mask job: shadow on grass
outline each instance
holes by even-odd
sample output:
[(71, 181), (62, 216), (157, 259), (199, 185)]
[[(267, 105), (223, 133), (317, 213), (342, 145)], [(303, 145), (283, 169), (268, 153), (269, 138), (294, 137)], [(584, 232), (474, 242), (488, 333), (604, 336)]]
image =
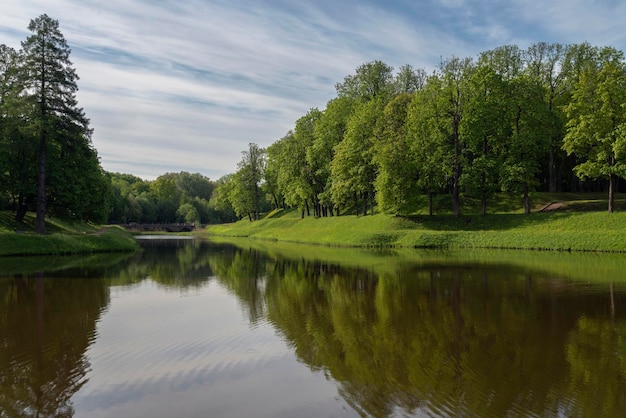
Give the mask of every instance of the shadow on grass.
[(298, 209), (296, 208), (290, 208), (286, 209), (279, 209), (271, 212), (267, 214), (264, 218), (265, 219), (276, 219), (281, 218), (285, 216), (293, 214), (293, 213), (298, 211)]
[[(559, 219), (566, 219), (572, 217), (576, 212), (554, 212), (552, 213), (531, 213), (530, 215), (516, 214), (470, 215), (463, 215), (457, 218), (451, 215), (417, 215), (397, 216), (400, 229), (414, 229), (417, 227), (422, 227), (426, 229), (440, 231), (473, 231), (496, 230), (504, 230), (543, 224), (547, 221)], [(410, 221), (413, 225), (406, 223), (406, 221)]]

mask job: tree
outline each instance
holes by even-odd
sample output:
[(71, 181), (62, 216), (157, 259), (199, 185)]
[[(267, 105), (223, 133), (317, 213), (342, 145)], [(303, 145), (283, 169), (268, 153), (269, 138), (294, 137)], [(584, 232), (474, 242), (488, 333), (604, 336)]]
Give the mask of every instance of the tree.
[[(565, 162), (562, 147), (564, 132), (564, 116), (562, 109), (565, 104), (567, 88), (565, 81), (566, 73), (563, 69), (563, 61), (565, 57), (566, 49), (563, 45), (557, 43), (551, 44), (540, 42), (530, 46), (525, 53), (526, 67), (526, 72), (532, 78), (538, 81), (544, 88), (545, 93), (544, 98), (549, 112), (553, 114), (550, 119), (551, 123), (545, 125), (544, 133), (549, 139), (548, 179), (549, 192), (561, 191), (561, 178)], [(557, 170), (557, 159), (560, 163)]]
[(402, 65), (400, 68), (393, 81), (395, 93), (396, 95), (405, 94), (411, 94), (423, 89), (427, 79), (427, 74), (425, 70), (421, 69), (415, 69), (410, 65)]
[(367, 101), (382, 97), (387, 98), (394, 93), (393, 76), (393, 68), (381, 61), (376, 60), (362, 65), (356, 69), (356, 73), (345, 77), (343, 83), (337, 83), (335, 86), (339, 97), (349, 97), (361, 100)]
[(481, 66), (469, 77), (469, 96), (466, 115), (462, 122), (461, 129), (467, 145), (465, 152), (467, 164), (461, 179), (466, 194), (481, 199), (482, 214), (487, 215), (487, 199), (499, 190), (499, 182), (500, 170), (507, 140), (510, 136), (510, 126), (507, 119), (507, 110), (508, 88), (507, 83), (489, 67)]
[(390, 101), (384, 109), (383, 114), (376, 129), (377, 140), (374, 149), (374, 160), (378, 167), (378, 174), (375, 181), (376, 197), (380, 208), (386, 212), (399, 212), (409, 209), (410, 204), (417, 194), (417, 170), (416, 166), (418, 163), (408, 151), (409, 147), (407, 143), (406, 126), (407, 115), (409, 106), (413, 99), (413, 94), (400, 94)]
[(91, 132), (88, 126), (89, 122), (82, 109), (78, 107), (76, 97), (78, 77), (69, 58), (70, 50), (61, 32), (57, 21), (44, 14), (30, 22), (28, 29), (32, 34), (22, 43), (23, 55), (23, 62), (21, 78), (25, 100), (29, 108), (27, 115), (30, 130), (38, 137), (38, 165), (37, 212), (36, 231), (41, 234), (45, 232), (47, 151), (49, 140), (55, 140), (55, 124), (61, 124), (71, 132), (86, 139), (90, 137)]
[(450, 138), (447, 124), (445, 124), (442, 109), (445, 105), (442, 96), (442, 80), (436, 75), (432, 75), (427, 81), (423, 90), (417, 92), (408, 110), (406, 123), (408, 150), (412, 158), (416, 163), (417, 187), (427, 194), (429, 202), (429, 214), (433, 215), (433, 196), (442, 191), (448, 181), (452, 177), (454, 156), (453, 147), (449, 140)]
[(545, 89), (538, 81), (525, 75), (520, 75), (509, 83), (509, 98), (507, 108), (512, 131), (505, 152), (500, 178), (501, 184), (504, 191), (523, 193), (523, 201), (525, 214), (530, 214), (530, 203), (529, 192), (537, 186), (537, 175), (540, 170), (541, 162), (549, 152), (550, 138), (544, 134), (553, 121), (553, 116), (544, 100), (545, 94)]
[(16, 221), (21, 222), (25, 216), (27, 208), (35, 201), (36, 191), (36, 168), (33, 164), (36, 159), (36, 146), (30, 138), (24, 131), (23, 105), (20, 96), (21, 91), (19, 73), (21, 62), (21, 55), (12, 48), (5, 45), (0, 45), (0, 193), (6, 193), (9, 201), (16, 210)]
[(336, 146), (342, 142), (347, 129), (347, 125), (356, 103), (355, 99), (348, 97), (337, 97), (328, 102), (326, 108), (316, 122), (315, 127), (315, 140), (307, 150), (306, 158), (312, 165), (316, 167), (315, 175), (324, 190), (318, 195), (320, 204), (330, 209), (331, 215), (333, 215), (332, 187), (331, 164), (335, 156)]
[(229, 193), (229, 199), (233, 208), (238, 216), (248, 216), (250, 221), (259, 219), (261, 202), (260, 201), (260, 187), (263, 176), (265, 164), (265, 151), (254, 143), (250, 143), (248, 150), (242, 152), (242, 159), (238, 165), (238, 169), (233, 179), (233, 187)]
[(626, 115), (624, 111), (626, 104), (626, 66), (622, 52), (608, 47), (601, 50), (598, 62), (588, 62), (574, 87), (572, 100), (566, 109), (568, 118), (566, 134), (563, 147), (570, 154), (574, 153), (583, 160), (573, 169), (580, 179), (590, 178), (595, 179), (600, 178), (608, 180), (608, 212), (614, 212), (614, 195), (616, 178), (626, 176)]
[(336, 153), (331, 165), (332, 200), (338, 206), (345, 204), (352, 197), (355, 203), (355, 211), (358, 216), (358, 198), (363, 197), (363, 214), (366, 215), (368, 199), (371, 207), (371, 214), (373, 214), (374, 190), (374, 183), (377, 173), (377, 167), (373, 160), (375, 137), (375, 128), (378, 120), (382, 115), (385, 104), (384, 98), (365, 102), (361, 102), (357, 105), (348, 122), (347, 129), (344, 139), (336, 148)]
[(150, 193), (155, 203), (157, 214), (157, 221), (161, 223), (171, 223), (175, 222), (177, 217), (176, 213), (180, 205), (182, 194), (181, 190), (177, 186), (177, 181), (178, 175), (175, 173), (165, 173), (152, 182), (150, 184)]

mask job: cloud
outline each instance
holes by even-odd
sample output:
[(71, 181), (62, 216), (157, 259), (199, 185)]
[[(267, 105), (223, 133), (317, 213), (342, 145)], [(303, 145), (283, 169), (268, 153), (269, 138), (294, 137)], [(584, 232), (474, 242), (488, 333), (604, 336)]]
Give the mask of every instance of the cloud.
[(266, 147), (283, 136), (310, 107), (322, 108), (335, 94), (334, 85), (364, 62), (380, 59), (397, 68), (404, 64), (434, 70), (442, 56), (471, 56), (500, 45), (514, 43), (523, 48), (533, 42), (589, 42), (623, 49), (625, 37), (621, 29), (626, 20), (625, 6), (614, 0), (505, 1), (467, 0), (383, 1), (379, 0), (295, 2), (284, 0), (253, 2), (234, 0), (143, 1), (139, 0), (55, 0), (52, 5), (48, 0), (3, 0), (3, 12), (0, 16), (0, 41), (16, 48), (27, 35), (28, 21), (44, 13), (60, 21), (60, 28), (72, 50), (72, 59), (80, 77), (78, 98), (94, 129), (93, 141), (105, 169), (132, 173), (150, 179), (169, 171), (197, 171), (215, 178), (233, 171), (249, 141)]

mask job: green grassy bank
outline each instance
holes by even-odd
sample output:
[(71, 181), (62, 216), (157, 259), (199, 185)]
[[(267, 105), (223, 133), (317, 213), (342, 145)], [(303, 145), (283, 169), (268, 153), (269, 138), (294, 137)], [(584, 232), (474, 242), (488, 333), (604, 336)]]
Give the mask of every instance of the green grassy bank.
[[(312, 217), (301, 219), (297, 210), (277, 211), (256, 222), (245, 220), (232, 224), (207, 227), (207, 234), (212, 235), (341, 246), (364, 247), (464, 248), (531, 249), (539, 250), (626, 252), (626, 212), (606, 213), (606, 201), (591, 195), (543, 195), (536, 199), (536, 212), (525, 216), (514, 209), (484, 216), (473, 213), (456, 218), (451, 215), (429, 215), (394, 216), (379, 214), (372, 216), (344, 216), (316, 219)], [(558, 202), (559, 209), (551, 212), (537, 212), (551, 202)], [(620, 196), (617, 206), (619, 210), (624, 203), (624, 196)]]
[(83, 223), (67, 223), (53, 219), (48, 219), (46, 225), (47, 234), (39, 235), (34, 232), (34, 216), (27, 216), (24, 224), (18, 224), (13, 219), (13, 214), (9, 212), (0, 212), (0, 256), (43, 255), (88, 254), (96, 253), (133, 251), (139, 247), (130, 234), (118, 227), (99, 227)]

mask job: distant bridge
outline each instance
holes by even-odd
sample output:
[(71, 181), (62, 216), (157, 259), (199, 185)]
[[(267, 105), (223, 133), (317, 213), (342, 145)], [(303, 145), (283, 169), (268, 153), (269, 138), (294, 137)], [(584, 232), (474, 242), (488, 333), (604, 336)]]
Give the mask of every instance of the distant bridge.
[(181, 223), (159, 224), (151, 224), (131, 223), (126, 224), (120, 224), (120, 226), (130, 231), (153, 232), (159, 231), (172, 232), (192, 232), (195, 228), (195, 224), (191, 223)]

